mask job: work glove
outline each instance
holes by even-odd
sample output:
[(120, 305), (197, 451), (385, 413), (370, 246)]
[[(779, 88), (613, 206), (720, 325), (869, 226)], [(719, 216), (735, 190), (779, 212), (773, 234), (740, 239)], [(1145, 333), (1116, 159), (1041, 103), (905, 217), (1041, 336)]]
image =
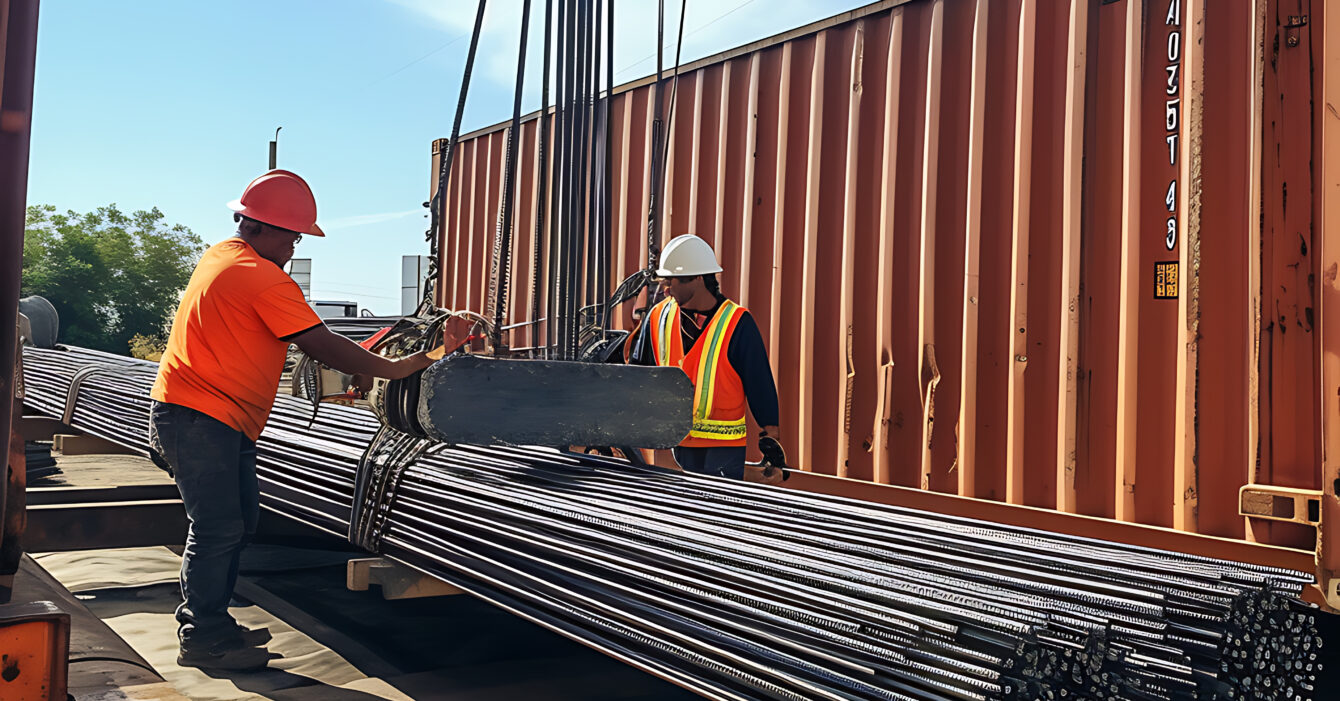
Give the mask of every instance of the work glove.
[(763, 476), (767, 484), (776, 484), (786, 480), (789, 476), (786, 470), (786, 456), (783, 448), (779, 441), (769, 435), (764, 435), (759, 438), (758, 447), (763, 456), (762, 464), (764, 468)]

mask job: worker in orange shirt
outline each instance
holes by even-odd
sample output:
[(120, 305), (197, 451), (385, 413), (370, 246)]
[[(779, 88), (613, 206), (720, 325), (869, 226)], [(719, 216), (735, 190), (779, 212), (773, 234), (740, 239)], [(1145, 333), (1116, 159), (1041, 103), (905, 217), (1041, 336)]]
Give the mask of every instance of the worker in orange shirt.
[(759, 328), (749, 311), (722, 295), (716, 275), (722, 270), (710, 245), (696, 235), (684, 234), (669, 241), (660, 255), (660, 268), (655, 271), (667, 296), (648, 312), (638, 333), (631, 336), (624, 353), (629, 363), (680, 367), (687, 373), (695, 388), (691, 432), (673, 452), (677, 463), (686, 471), (743, 480), (747, 441), (746, 404), (762, 429), (757, 444), (770, 468), (762, 476), (768, 484), (781, 481), (786, 458), (780, 442), (778, 398), (769, 360)]
[(150, 442), (157, 458), (170, 465), (190, 522), (180, 578), (184, 602), (178, 607), (180, 665), (220, 669), (246, 669), (266, 666), (270, 654), (260, 646), (270, 639), (268, 630), (242, 628), (226, 610), (236, 581), (241, 551), (260, 516), (255, 447), (274, 402), (290, 342), (320, 362), (347, 373), (400, 379), (433, 363), (424, 353), (396, 360), (376, 355), (329, 330), (306, 301), (300, 288), (283, 270), (303, 236), (325, 236), (316, 223), (316, 200), (305, 181), (289, 171), (272, 170), (251, 181), (238, 200), (228, 203), (238, 224), (237, 235), (209, 248), (201, 258), (181, 299), (151, 395)]

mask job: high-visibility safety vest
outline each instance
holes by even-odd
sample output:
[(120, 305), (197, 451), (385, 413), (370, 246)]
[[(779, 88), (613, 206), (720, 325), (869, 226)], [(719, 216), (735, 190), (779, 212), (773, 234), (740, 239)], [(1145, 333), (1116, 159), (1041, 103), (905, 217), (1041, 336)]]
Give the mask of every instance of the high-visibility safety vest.
[(728, 300), (723, 302), (688, 353), (684, 352), (679, 307), (673, 298), (667, 298), (652, 308), (649, 318), (652, 347), (658, 366), (680, 366), (690, 378), (695, 389), (691, 432), (680, 444), (685, 447), (714, 447), (745, 446), (747, 430), (745, 413), (746, 401), (742, 380), (726, 358), (732, 334), (746, 309)]

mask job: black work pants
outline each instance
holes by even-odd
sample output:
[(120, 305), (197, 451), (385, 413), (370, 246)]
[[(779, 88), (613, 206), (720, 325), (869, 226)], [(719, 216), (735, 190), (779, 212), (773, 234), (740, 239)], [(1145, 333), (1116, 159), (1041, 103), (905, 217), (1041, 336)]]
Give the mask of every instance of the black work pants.
[(745, 446), (709, 447), (681, 447), (673, 448), (674, 458), (681, 468), (689, 472), (735, 479), (743, 479), (746, 450)]

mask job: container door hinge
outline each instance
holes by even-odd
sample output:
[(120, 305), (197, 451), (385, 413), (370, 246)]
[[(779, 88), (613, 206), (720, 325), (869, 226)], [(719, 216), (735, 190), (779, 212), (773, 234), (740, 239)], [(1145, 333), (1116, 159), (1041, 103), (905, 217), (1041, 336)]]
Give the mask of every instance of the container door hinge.
[(1296, 47), (1300, 44), (1300, 30), (1308, 26), (1309, 19), (1309, 15), (1289, 15), (1287, 23), (1282, 27), (1285, 31), (1285, 42), (1287, 46), (1291, 48)]

